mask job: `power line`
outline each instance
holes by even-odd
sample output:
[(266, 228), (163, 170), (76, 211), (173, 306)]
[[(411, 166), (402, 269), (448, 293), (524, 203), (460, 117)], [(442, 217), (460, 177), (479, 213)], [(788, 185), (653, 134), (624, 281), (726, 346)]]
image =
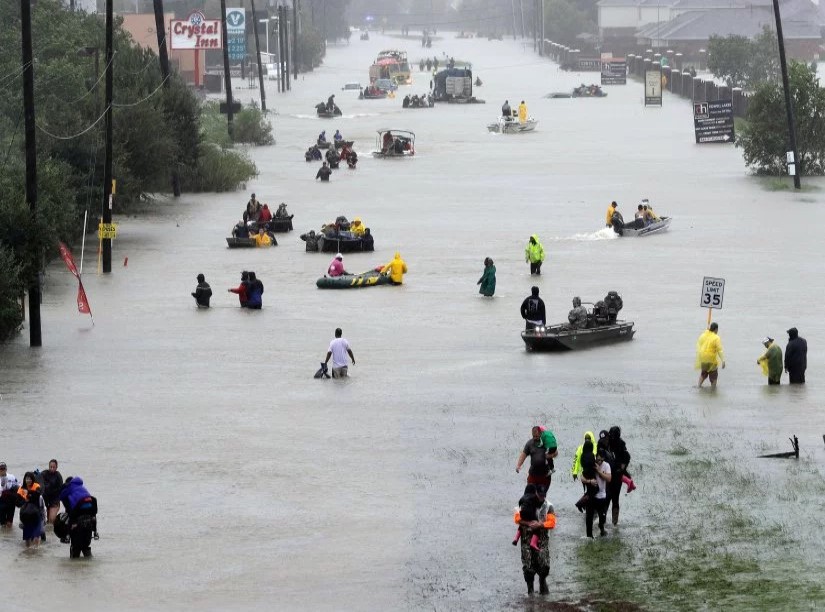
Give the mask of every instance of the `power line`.
[(134, 103), (113, 103), (113, 108), (126, 108), (138, 106), (149, 99), (157, 93), (168, 79), (170, 76), (166, 76), (161, 82), (156, 89), (144, 98)]
[(69, 136), (61, 136), (53, 134), (48, 131), (38, 124), (35, 126), (42, 131), (42, 132), (51, 137), (60, 140), (71, 140), (79, 137), (87, 133), (99, 123), (101, 119), (105, 118), (106, 112), (110, 109), (107, 107), (99, 117), (89, 126), (80, 132), (76, 134)]

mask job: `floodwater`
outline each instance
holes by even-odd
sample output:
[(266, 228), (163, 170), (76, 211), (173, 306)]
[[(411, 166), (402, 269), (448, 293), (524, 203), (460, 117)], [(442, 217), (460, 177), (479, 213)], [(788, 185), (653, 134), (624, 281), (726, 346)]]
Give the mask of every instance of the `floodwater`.
[[(379, 49), (405, 46), (416, 65), (412, 92), (425, 92), (429, 79), (417, 71), (420, 43), (379, 36), (330, 48), (325, 64), (282, 95), (268, 82), (278, 145), (250, 150), (261, 173), (243, 192), (187, 196), (137, 216), (120, 215), (112, 275), (95, 275), (94, 247), (86, 257), (84, 281), (96, 323), (74, 311), (75, 282), (59, 261), (47, 269), (43, 309), (43, 348), (29, 349), (27, 331), (0, 350), (0, 411), (4, 432), (2, 458), (17, 476), (56, 457), (64, 476), (80, 473), (101, 503), (94, 562), (69, 563), (67, 548), (53, 539), (36, 553), (22, 552), (17, 528), (0, 536), (0, 573), (17, 597), (5, 599), (6, 609), (43, 610), (63, 601), (92, 610), (227, 610), (528, 609), (510, 516), (525, 480), (512, 469), (533, 423), (547, 423), (559, 439), (560, 455), (550, 497), (558, 509), (558, 527), (552, 536), (551, 599), (575, 601), (596, 591), (586, 559), (594, 553), (601, 567), (623, 566), (615, 597), (679, 608), (679, 592), (651, 593), (649, 551), (689, 555), (682, 522), (695, 526), (698, 539), (727, 551), (713, 508), (729, 503), (760, 526), (780, 525), (784, 540), (736, 541), (736, 548), (777, 580), (823, 581), (823, 412), (822, 231), (825, 221), (823, 182), (800, 194), (773, 189), (747, 173), (737, 148), (694, 144), (690, 102), (666, 95), (663, 109), (644, 109), (640, 83), (609, 87), (607, 99), (543, 99), (599, 75), (563, 73), (519, 41), (456, 40), (448, 33), (428, 52), (468, 60), (485, 84), (475, 92), (489, 104), (402, 111), (401, 100), (360, 101), (343, 83), (367, 80), (367, 68)], [(581, 490), (569, 477), (569, 463), (584, 431), (622, 425), (639, 490), (623, 500), (622, 526), (602, 542), (584, 543), (582, 519), (572, 506)], [(539, 284), (552, 321), (564, 320), (575, 295), (592, 302), (617, 289), (624, 297), (623, 317), (637, 322), (631, 343), (567, 354), (527, 354), (520, 338), (519, 303)], [(328, 254), (307, 254), (297, 235), (339, 215), (361, 216), (376, 236), (376, 253), (345, 256), (346, 269), (360, 271), (388, 261), (399, 249), (410, 270), (403, 287), (322, 293), (313, 283), (328, 265)], [(697, 300), (703, 275), (727, 279), (723, 310), (715, 312), (729, 363), (715, 392), (695, 389), (694, 344), (707, 319)], [(271, 250), (227, 250), (224, 239), (252, 191), (271, 206), (287, 201), (297, 229)], [(767, 334), (784, 344), (790, 326), (797, 326), (811, 347), (806, 388), (768, 388), (755, 362)], [(674, 220), (669, 233), (636, 240), (611, 239), (602, 229), (605, 207), (614, 198), (627, 218), (643, 196)], [(329, 184), (319, 184), (302, 154), (322, 128), (330, 137), (336, 128), (355, 141), (361, 159), (357, 171), (337, 170)], [(358, 360), (346, 382), (312, 378), (338, 325)], [(503, 136), (486, 131), (506, 97), (514, 107), (523, 98), (540, 124), (532, 134)], [(412, 160), (373, 160), (376, 128), (413, 129), (417, 154)], [(241, 311), (229, 289), (245, 268), (255, 270), (266, 286), (262, 312)], [(538, 233), (548, 254), (541, 279), (531, 278), (522, 251), (531, 233)], [(499, 278), (494, 300), (479, 297), (476, 286), (485, 256), (494, 258)], [(200, 271), (212, 283), (213, 309), (199, 312), (190, 296)], [(312, 107), (333, 92), (345, 116), (335, 122), (316, 119)], [(784, 451), (795, 433), (803, 450), (800, 461), (755, 460), (757, 453)], [(708, 470), (707, 482), (685, 484), (685, 452)], [(732, 603), (749, 608), (750, 582), (734, 580)], [(598, 546), (617, 543), (634, 552), (624, 559), (598, 554)], [(238, 84), (235, 96), (246, 103), (257, 93)]]

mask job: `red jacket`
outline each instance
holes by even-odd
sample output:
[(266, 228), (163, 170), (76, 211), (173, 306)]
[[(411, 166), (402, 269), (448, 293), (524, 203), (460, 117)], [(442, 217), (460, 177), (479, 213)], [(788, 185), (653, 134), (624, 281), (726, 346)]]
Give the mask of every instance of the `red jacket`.
[(248, 300), (247, 285), (242, 282), (238, 287), (230, 290), (231, 292), (239, 295), (239, 301), (241, 305), (245, 304)]
[(269, 222), (272, 218), (272, 214), (268, 206), (264, 206), (266, 207), (262, 208), (260, 216), (258, 221), (260, 225)]

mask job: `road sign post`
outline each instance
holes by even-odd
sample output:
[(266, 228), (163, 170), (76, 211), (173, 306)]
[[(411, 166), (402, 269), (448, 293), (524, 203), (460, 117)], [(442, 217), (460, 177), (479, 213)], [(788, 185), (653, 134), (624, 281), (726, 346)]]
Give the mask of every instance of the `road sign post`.
[(704, 277), (700, 297), (700, 307), (708, 308), (708, 325), (710, 325), (712, 311), (715, 309), (722, 309), (725, 285), (725, 279), (721, 278), (708, 277)]

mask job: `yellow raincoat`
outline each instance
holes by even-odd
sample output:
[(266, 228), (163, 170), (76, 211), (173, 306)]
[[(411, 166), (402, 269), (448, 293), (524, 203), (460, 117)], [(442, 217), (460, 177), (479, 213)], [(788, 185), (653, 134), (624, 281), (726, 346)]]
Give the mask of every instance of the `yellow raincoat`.
[(518, 108), (518, 117), (520, 123), (524, 123), (527, 121), (528, 113), (526, 104), (523, 101)]
[(709, 330), (705, 330), (700, 336), (697, 342), (697, 351), (695, 364), (695, 368), (707, 372), (715, 371), (724, 361), (724, 355), (721, 340), (718, 334)]
[(617, 209), (617, 207), (613, 207), (611, 203), (607, 208), (605, 220), (608, 227), (612, 226), (612, 218)]
[(365, 233), (365, 227), (362, 222), (360, 217), (355, 217), (351, 225), (351, 230), (354, 235), (359, 236), (363, 236)]
[[(583, 444), (578, 446), (575, 454), (571, 471), (574, 476), (579, 476), (581, 473), (581, 458), (583, 451)], [(593, 453), (595, 457), (597, 444), (594, 434), (590, 431), (586, 431), (584, 435), (585, 439), (589, 438), (593, 445)]]
[(407, 266), (403, 259), (402, 260), (399, 252), (395, 252), (394, 257), (388, 264), (381, 269), (382, 274), (389, 272), (390, 277), (393, 282), (399, 284), (403, 283), (403, 274), (408, 272)]
[(528, 243), (525, 249), (525, 257), (528, 262), (533, 263), (543, 262), (545, 259), (545, 255), (543, 247), (539, 241), (538, 236), (535, 234), (531, 236), (535, 241), (535, 244), (528, 242)]
[(266, 233), (259, 233), (252, 236), (254, 238), (257, 247), (268, 247), (272, 246), (272, 240), (270, 236)]

